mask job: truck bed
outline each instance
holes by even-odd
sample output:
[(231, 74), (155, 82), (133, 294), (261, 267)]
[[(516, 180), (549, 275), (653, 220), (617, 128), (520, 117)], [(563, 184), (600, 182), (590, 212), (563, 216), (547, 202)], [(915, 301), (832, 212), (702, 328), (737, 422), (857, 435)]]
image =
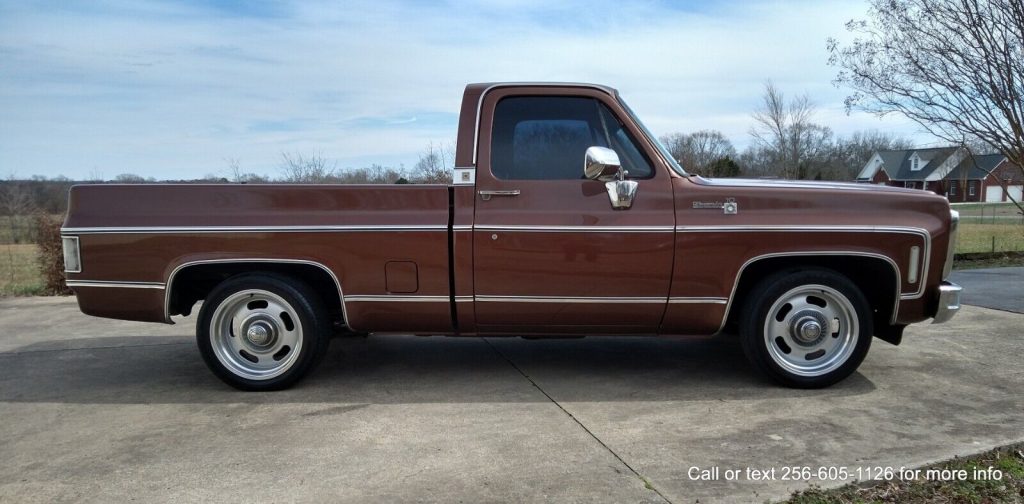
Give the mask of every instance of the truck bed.
[[(77, 185), (71, 189), (68, 216), (62, 232), (78, 236), (82, 257), (88, 258), (80, 273), (69, 273), (69, 282), (78, 290), (94, 290), (81, 298), (83, 311), (92, 315), (147, 321), (170, 321), (170, 316), (190, 309), (188, 295), (171, 292), (170, 285), (176, 276), (192, 267), (215, 263), (282, 259), (329, 271), (340, 294), (343, 285), (347, 323), (356, 331), (361, 326), (382, 330), (424, 330), (423, 320), (432, 321), (432, 330), (451, 330), (449, 279), (450, 188), (440, 185), (190, 185)], [(405, 294), (436, 302), (415, 303), (412, 314), (406, 306), (400, 316), (387, 304), (374, 296)], [(103, 283), (129, 282), (139, 289), (105, 289)], [(155, 297), (162, 298), (163, 311), (153, 310)], [(403, 320), (416, 319), (415, 327), (405, 325)]]

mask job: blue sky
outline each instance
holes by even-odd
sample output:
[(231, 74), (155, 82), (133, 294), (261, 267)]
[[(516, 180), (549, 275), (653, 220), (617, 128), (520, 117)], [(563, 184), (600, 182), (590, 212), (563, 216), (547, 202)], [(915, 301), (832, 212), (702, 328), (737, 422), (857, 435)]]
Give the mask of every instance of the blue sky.
[(111, 0), (78, 3), (0, 0), (0, 176), (63, 175), (77, 179), (132, 173), (160, 179), (228, 175), (228, 159), (237, 159), (245, 171), (277, 176), (282, 152), (320, 153), (344, 169), (378, 163), (411, 167), (428, 144), (454, 141), (459, 102), (465, 83), (489, 81), (587, 81), (616, 86), (655, 134), (721, 129), (740, 149), (750, 143), (751, 112), (758, 104), (764, 81), (771, 78), (789, 96), (807, 92), (818, 105), (817, 121), (843, 134), (865, 129), (890, 130), (927, 144), (931, 139), (906, 120), (845, 113), (841, 102), (847, 92), (830, 84), (836, 70), (827, 66), (826, 37), (845, 36), (843, 23), (866, 13), (864, 1), (758, 1), (712, 2), (487, 0), (479, 2), (346, 1), (323, 2)]

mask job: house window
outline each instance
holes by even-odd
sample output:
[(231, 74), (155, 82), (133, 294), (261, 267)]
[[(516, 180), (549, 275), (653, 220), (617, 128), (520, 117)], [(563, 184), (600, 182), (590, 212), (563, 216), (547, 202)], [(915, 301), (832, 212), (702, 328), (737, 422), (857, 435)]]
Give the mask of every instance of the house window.
[(956, 195), (957, 185), (959, 185), (955, 182), (951, 182), (950, 185), (948, 194), (951, 196), (955, 196)]
[(975, 196), (976, 192), (976, 181), (969, 181), (968, 186), (969, 196)]
[(917, 157), (913, 157), (911, 161), (911, 167), (912, 171), (916, 171), (920, 169), (919, 164), (919, 160)]

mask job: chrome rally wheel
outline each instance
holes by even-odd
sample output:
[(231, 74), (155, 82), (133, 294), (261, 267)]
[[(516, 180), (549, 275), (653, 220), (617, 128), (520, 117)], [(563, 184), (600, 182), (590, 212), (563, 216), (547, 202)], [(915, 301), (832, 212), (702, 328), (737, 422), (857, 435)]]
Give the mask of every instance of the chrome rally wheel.
[(803, 388), (825, 387), (844, 379), (855, 371), (867, 354), (873, 335), (872, 310), (863, 293), (846, 277), (834, 271), (822, 268), (808, 268), (781, 272), (763, 279), (749, 292), (740, 321), (740, 335), (744, 352), (752, 363), (776, 381), (788, 386)]
[(235, 375), (250, 380), (266, 380), (280, 375), (293, 366), (302, 348), (303, 329), (295, 308), (277, 294), (264, 290), (250, 289), (234, 293), (217, 306), (212, 316), (209, 334), (211, 346), (218, 360)]
[(242, 390), (278, 390), (292, 385), (312, 369), (326, 350), (330, 332), (330, 324), (327, 313), (315, 291), (298, 279), (274, 273), (247, 273), (237, 275), (222, 282), (204, 300), (197, 322), (197, 343), (204, 361), (213, 373), (226, 383)]
[(859, 333), (859, 326), (853, 305), (844, 295), (835, 289), (822, 285), (805, 285), (793, 289), (780, 296), (768, 311), (768, 319), (763, 332), (768, 353), (775, 363), (787, 371), (796, 375), (813, 377), (826, 374), (841, 366), (849, 357), (855, 348)]

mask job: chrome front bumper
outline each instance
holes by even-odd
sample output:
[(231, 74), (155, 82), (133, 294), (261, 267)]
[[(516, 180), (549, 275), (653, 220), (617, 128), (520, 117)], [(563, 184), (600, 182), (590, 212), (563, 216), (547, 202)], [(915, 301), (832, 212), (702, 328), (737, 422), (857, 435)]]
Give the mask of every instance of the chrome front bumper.
[(947, 281), (943, 281), (939, 288), (939, 298), (937, 310), (932, 323), (943, 323), (951, 319), (960, 309), (960, 296), (963, 289), (961, 286)]

